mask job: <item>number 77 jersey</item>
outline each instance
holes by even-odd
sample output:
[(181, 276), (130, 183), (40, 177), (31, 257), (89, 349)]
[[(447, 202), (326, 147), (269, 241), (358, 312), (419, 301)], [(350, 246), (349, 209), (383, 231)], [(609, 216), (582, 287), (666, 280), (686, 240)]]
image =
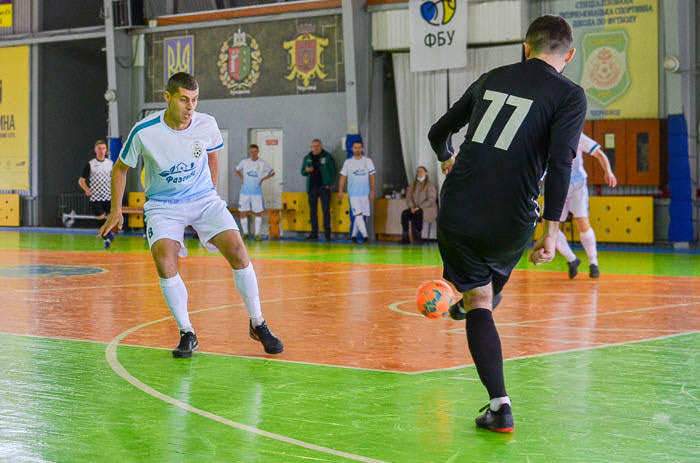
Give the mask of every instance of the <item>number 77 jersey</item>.
[(432, 147), (441, 159), (447, 156), (451, 148), (450, 136), (468, 124), (467, 134), (459, 150), (454, 167), (442, 185), (439, 227), (456, 234), (466, 236), (513, 233), (525, 233), (533, 227), (539, 213), (536, 201), (541, 180), (547, 170), (545, 206), (545, 219), (558, 221), (568, 189), (571, 164), (576, 152), (586, 113), (586, 101), (584, 91), (544, 61), (534, 58), (526, 61), (494, 69), (482, 75), (447, 112), (432, 127), (428, 135)]

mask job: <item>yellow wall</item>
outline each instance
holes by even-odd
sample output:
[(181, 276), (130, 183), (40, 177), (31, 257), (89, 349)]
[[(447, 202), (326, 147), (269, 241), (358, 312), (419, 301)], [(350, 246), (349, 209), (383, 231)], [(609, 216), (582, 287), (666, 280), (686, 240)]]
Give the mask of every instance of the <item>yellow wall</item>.
[[(307, 193), (291, 192), (282, 192), (282, 229), (290, 231), (311, 231), (309, 202)], [(341, 202), (339, 199), (337, 193), (331, 193), (330, 209), (331, 215), (331, 228), (332, 232), (346, 233), (350, 232), (350, 226), (349, 203), (346, 194)], [(321, 205), (319, 200), (318, 208), (319, 232), (324, 231), (323, 222), (323, 215)]]
[[(642, 243), (653, 243), (654, 239), (653, 232), (653, 196), (597, 196), (589, 198), (589, 216), (590, 222), (596, 234), (597, 242)], [(561, 227), (567, 238), (571, 240), (571, 224), (565, 223)], [(542, 235), (542, 225), (538, 224), (535, 233), (535, 239)], [(577, 229), (574, 226), (574, 240), (579, 241), (580, 237)], [(542, 197), (537, 200), (542, 207)]]

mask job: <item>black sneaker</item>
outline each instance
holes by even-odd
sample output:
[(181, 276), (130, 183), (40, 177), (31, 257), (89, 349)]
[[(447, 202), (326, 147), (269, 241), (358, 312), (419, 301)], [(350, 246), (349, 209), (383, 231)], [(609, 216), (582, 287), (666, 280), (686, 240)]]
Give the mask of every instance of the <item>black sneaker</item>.
[(194, 332), (180, 332), (181, 336), (179, 344), (172, 352), (173, 357), (178, 358), (187, 358), (191, 357), (194, 351), (198, 350), (198, 341), (196, 336)]
[(265, 352), (269, 354), (278, 354), (283, 352), (283, 342), (270, 331), (265, 322), (253, 328), (252, 321), (249, 324), (249, 334), (251, 338), (260, 342), (263, 344)]
[(577, 258), (575, 260), (571, 262), (567, 262), (568, 267), (569, 271), (569, 279), (573, 279), (577, 276), (578, 272), (578, 268), (581, 263), (581, 259)]
[(514, 431), (514, 423), (510, 405), (503, 403), (498, 411), (491, 411), (489, 403), (478, 411), (483, 412), (481, 411), (487, 410), (484, 414), (476, 418), (475, 421), (477, 426), (491, 431), (505, 433)]
[(305, 237), (305, 240), (317, 240), (319, 239), (318, 234), (315, 234), (311, 233)]
[[(463, 299), (460, 299), (459, 301), (451, 306), (449, 310), (449, 315), (451, 319), (458, 320), (462, 320), (466, 319), (466, 313), (464, 310)], [(500, 303), (503, 297), (502, 292), (498, 292), (500, 293), (494, 295), (492, 304), (493, 304), (492, 310), (495, 310)]]
[(325, 238), (327, 242), (331, 242), (332, 240), (332, 238), (330, 234), (326, 234), (325, 237)]
[(598, 278), (600, 275), (600, 271), (598, 265), (594, 264), (590, 264), (592, 265), (589, 265), (589, 277), (592, 278)]
[(454, 320), (466, 320), (466, 313), (464, 310), (463, 299), (460, 299), (458, 302), (450, 306), (449, 311), (449, 316)]

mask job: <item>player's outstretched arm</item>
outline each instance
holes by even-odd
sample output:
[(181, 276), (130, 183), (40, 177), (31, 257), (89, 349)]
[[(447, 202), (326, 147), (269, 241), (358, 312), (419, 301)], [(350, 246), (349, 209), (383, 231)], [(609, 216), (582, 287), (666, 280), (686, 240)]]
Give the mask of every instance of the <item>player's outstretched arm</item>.
[(540, 239), (536, 241), (530, 253), (529, 260), (536, 265), (547, 262), (550, 262), (554, 259), (556, 250), (556, 237), (559, 230), (559, 222), (556, 221), (544, 220), (544, 234)]
[(608, 158), (606, 154), (600, 149), (596, 149), (592, 155), (597, 159), (604, 171), (604, 179), (607, 185), (613, 188), (617, 186), (617, 181), (616, 177), (613, 172)]
[(344, 190), (346, 177), (342, 174), (339, 177), (339, 183), (338, 196), (341, 201), (342, 201), (344, 194)]
[(212, 152), (208, 153), (208, 166), (210, 170), (211, 177), (215, 188), (217, 187), (218, 179), (218, 154), (217, 150)]
[(119, 159), (114, 165), (112, 170), (111, 187), (111, 207), (110, 212), (97, 235), (103, 237), (116, 227), (120, 230), (123, 225), (122, 204), (126, 183), (127, 171), (130, 168)]

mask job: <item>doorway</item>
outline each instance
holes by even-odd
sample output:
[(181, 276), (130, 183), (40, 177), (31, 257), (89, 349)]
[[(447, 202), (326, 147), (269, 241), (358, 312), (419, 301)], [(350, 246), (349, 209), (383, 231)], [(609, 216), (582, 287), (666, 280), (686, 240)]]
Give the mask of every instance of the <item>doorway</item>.
[(250, 129), (250, 143), (259, 145), (259, 157), (269, 164), (275, 172), (275, 176), (263, 182), (262, 186), (263, 198), (266, 209), (281, 209), (281, 194), (283, 190), (284, 179), (283, 164), (283, 131), (280, 129)]

